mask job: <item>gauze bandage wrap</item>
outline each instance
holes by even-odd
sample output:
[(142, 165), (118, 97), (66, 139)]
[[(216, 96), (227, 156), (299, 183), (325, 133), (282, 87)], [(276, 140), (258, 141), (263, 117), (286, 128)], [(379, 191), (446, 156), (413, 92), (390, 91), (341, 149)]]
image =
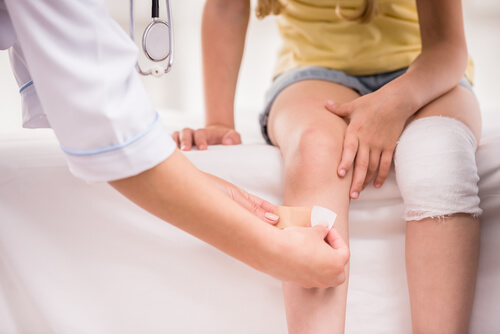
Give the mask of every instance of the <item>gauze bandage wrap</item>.
[(478, 217), (482, 212), (479, 206), (478, 188), (477, 184), (479, 179), (475, 160), (476, 140), (469, 128), (459, 121), (451, 118), (437, 116), (420, 119), (410, 123), (403, 132), (398, 143), (394, 158), (397, 182), (403, 199), (405, 208), (404, 219), (408, 221), (419, 220), (426, 218), (440, 218), (457, 213), (466, 213)]

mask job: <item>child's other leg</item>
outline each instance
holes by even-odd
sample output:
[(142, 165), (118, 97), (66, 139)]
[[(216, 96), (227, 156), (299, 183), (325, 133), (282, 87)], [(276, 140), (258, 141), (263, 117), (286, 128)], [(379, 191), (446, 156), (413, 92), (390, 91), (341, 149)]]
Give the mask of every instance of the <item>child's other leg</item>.
[(406, 251), (407, 273), (411, 304), (413, 333), (418, 334), (448, 333), (452, 334), (468, 333), (475, 289), (479, 251), (479, 219), (464, 215), (454, 215), (443, 223), (435, 219), (426, 219), (419, 221), (411, 221), (407, 223), (406, 242)]
[[(349, 189), (352, 175), (341, 179), (337, 175), (337, 167), (340, 161), (346, 124), (344, 120), (326, 111), (323, 105), (329, 98), (342, 103), (354, 99), (359, 96), (351, 90), (339, 85), (322, 81), (310, 80), (297, 83), (284, 90), (273, 103), (268, 126), (270, 138), (281, 150), (285, 164), (285, 181), (284, 204), (290, 206), (305, 206), (320, 205), (338, 213), (335, 227), (348, 243), (348, 223)], [(347, 278), (345, 283), (335, 288), (325, 289), (306, 289), (284, 281), (283, 288), (289, 333), (312, 334), (331, 333), (343, 333), (345, 324), (345, 312), (347, 293)]]
[[(464, 172), (465, 166), (474, 166), (474, 152), (462, 153), (467, 150), (460, 149), (458, 154), (436, 154), (432, 157), (435, 163), (431, 168), (430, 174), (437, 173), (445, 180), (451, 173), (452, 183), (461, 182), (469, 191), (462, 189), (462, 194), (467, 192), (470, 199), (460, 204), (460, 200), (452, 200), (450, 205), (452, 216), (444, 220), (430, 218), (407, 222), (406, 243), (406, 258), (407, 274), (411, 306), (413, 334), (425, 333), (456, 334), (468, 332), (474, 297), (479, 253), (480, 230), (479, 220), (470, 214), (464, 214), (454, 207), (469, 208), (465, 211), (470, 212), (477, 204), (478, 199), (474, 189), (473, 172)], [(458, 129), (449, 132), (449, 137), (455, 144), (462, 141), (465, 146), (469, 145), (469, 151), (475, 149), (470, 139), (474, 137), (478, 140), (481, 132), (479, 107), (473, 95), (463, 87), (457, 87), (444, 96), (425, 107), (416, 116), (416, 120), (433, 116), (443, 116), (456, 119), (466, 125), (472, 131), (469, 135), (469, 140), (465, 140), (468, 130), (461, 132), (462, 136), (455, 137)], [(431, 184), (423, 175), (421, 181), (413, 179), (412, 184), (415, 190)], [(402, 174), (396, 164), (398, 180), (407, 178), (410, 173)], [(433, 185), (435, 190), (449, 192), (437, 182)], [(457, 178), (455, 174), (461, 174), (460, 170), (468, 175), (464, 179)], [(448, 119), (449, 126), (453, 126), (453, 120)], [(449, 144), (445, 144), (442, 151), (446, 151)], [(410, 150), (405, 154), (409, 156), (414, 152)], [(473, 202), (476, 197), (476, 204), (463, 204)], [(420, 154), (425, 155), (426, 150), (421, 150)], [(419, 159), (417, 152), (413, 158)], [(399, 159), (397, 152), (395, 162)], [(435, 142), (436, 146), (442, 144)]]

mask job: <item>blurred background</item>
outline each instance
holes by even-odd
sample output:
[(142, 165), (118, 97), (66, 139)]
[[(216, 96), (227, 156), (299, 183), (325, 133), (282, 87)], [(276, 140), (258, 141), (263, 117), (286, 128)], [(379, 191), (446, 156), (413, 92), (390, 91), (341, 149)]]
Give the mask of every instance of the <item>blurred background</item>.
[[(174, 26), (176, 52), (172, 71), (163, 78), (144, 77), (143, 81), (155, 106), (173, 123), (173, 127), (197, 127), (203, 125), (203, 105), (201, 50), (201, 19), (204, 0), (171, 0)], [(486, 130), (500, 127), (500, 31), (500, 0), (463, 0), (464, 16), (469, 51), (475, 61), (475, 91), (483, 110), (483, 123)], [(272, 16), (260, 21), (252, 14), (247, 35), (247, 41), (238, 85), (235, 105), (237, 130), (244, 132), (258, 132), (257, 118), (263, 103), (264, 94), (269, 85), (277, 51), (280, 45), (279, 36)], [(11, 71), (7, 51), (0, 51), (0, 131), (21, 128), (20, 100), (17, 85)], [(135, 0), (135, 11), (136, 41), (140, 40), (143, 30), (150, 21), (150, 1)], [(129, 2), (122, 0), (106, 0), (110, 13), (122, 27), (128, 31), (129, 23)], [(161, 0), (161, 9), (164, 14), (164, 2)], [(252, 7), (255, 8), (256, 0), (252, 0)]]

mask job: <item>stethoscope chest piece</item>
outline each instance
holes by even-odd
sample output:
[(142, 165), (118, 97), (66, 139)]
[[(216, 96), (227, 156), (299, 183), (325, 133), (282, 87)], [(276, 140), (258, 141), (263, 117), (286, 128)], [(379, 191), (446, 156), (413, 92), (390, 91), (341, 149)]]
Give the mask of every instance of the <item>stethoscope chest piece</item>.
[[(172, 16), (170, 10), (170, 5), (169, 0), (166, 1), (167, 18), (168, 22), (159, 18), (159, 0), (152, 0), (152, 21), (147, 26), (142, 37), (142, 48), (145, 55), (149, 60), (157, 63), (166, 60), (168, 57), (168, 63), (166, 69), (159, 64), (154, 65), (151, 69), (144, 71), (141, 68), (138, 63), (136, 66), (140, 74), (145, 75), (152, 75), (156, 77), (160, 77), (169, 72), (173, 62), (174, 47), (173, 42), (173, 37)], [(130, 34), (132, 39), (134, 39), (133, 28), (134, 24), (133, 15), (133, 0), (130, 0), (131, 4), (130, 27), (131, 27)]]
[(153, 20), (146, 28), (143, 34), (142, 41), (143, 50), (145, 55), (152, 61), (157, 62), (165, 60), (170, 54), (170, 28), (167, 22), (154, 17)]

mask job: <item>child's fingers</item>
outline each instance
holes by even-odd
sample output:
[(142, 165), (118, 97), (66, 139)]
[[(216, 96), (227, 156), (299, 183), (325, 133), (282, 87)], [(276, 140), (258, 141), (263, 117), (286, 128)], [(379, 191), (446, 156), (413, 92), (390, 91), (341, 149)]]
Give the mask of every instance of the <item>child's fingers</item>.
[(174, 141), (175, 141), (178, 148), (180, 148), (179, 133), (179, 131), (174, 131), (176, 132), (173, 132), (171, 136)]
[(359, 142), (357, 136), (351, 134), (347, 131), (344, 141), (342, 156), (337, 172), (340, 177), (344, 177), (352, 166), (357, 153), (358, 149)]
[(340, 117), (344, 117), (349, 115), (350, 114), (349, 109), (344, 107), (344, 108), (340, 105), (336, 104), (334, 101), (330, 100), (328, 100), (325, 105), (325, 108), (329, 111)]
[(194, 130), (189, 128), (184, 128), (180, 133), (180, 149), (183, 151), (187, 151), (191, 150), (193, 142), (193, 136)]
[(369, 149), (366, 147), (360, 147), (357, 152), (355, 165), (350, 194), (351, 199), (357, 199), (362, 189), (363, 184), (366, 177), (367, 172), (369, 164)]
[(372, 150), (370, 152), (370, 157), (369, 164), (366, 176), (363, 184), (362, 189), (364, 189), (374, 177), (379, 166), (381, 155), (380, 151)]
[(205, 129), (199, 129), (194, 132), (194, 142), (198, 150), (206, 150), (208, 146), (207, 139), (207, 134)]
[(241, 138), (239, 134), (239, 133), (234, 130), (230, 130), (223, 136), (222, 140), (222, 144), (225, 145), (234, 145), (241, 144)]
[(392, 150), (390, 151), (384, 151), (382, 154), (379, 167), (379, 171), (377, 176), (374, 182), (374, 186), (377, 188), (381, 187), (385, 181), (390, 171), (391, 166), (392, 162), (393, 152)]

